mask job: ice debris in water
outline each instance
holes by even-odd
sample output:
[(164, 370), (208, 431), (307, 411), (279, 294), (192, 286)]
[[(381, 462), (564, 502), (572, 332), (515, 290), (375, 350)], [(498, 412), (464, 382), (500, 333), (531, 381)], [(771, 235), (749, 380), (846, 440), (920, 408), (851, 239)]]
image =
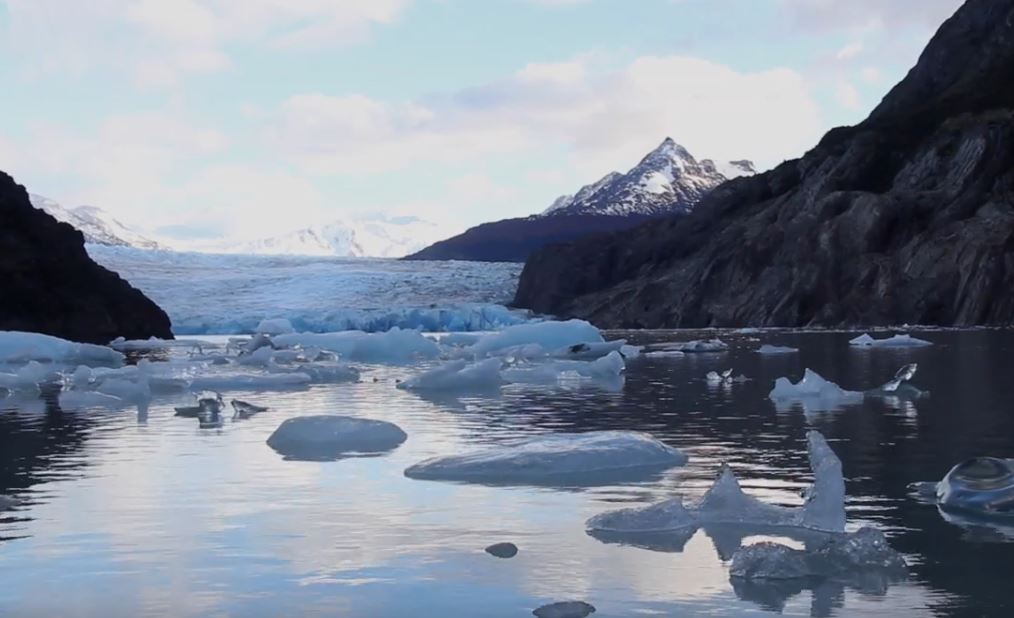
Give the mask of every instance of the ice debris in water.
[(190, 383), (191, 390), (213, 390), (217, 391), (234, 390), (256, 390), (295, 389), (304, 388), (312, 382), (311, 377), (304, 373), (296, 372), (292, 373), (268, 374), (229, 374), (200, 376), (193, 379)]
[(849, 341), (850, 345), (858, 347), (922, 347), (934, 345), (932, 342), (912, 337), (911, 335), (905, 334), (900, 334), (884, 339), (875, 339), (868, 334), (864, 334)]
[(558, 349), (551, 353), (550, 356), (555, 358), (571, 360), (594, 360), (608, 355), (614, 351), (622, 355), (622, 350), (626, 345), (626, 340), (613, 340), (615, 341), (597, 342), (586, 342), (569, 345)]
[(290, 418), (284, 421), (268, 438), (266, 444), (289, 460), (334, 460), (348, 455), (381, 453), (395, 449), (408, 438), (405, 432), (395, 424), (384, 421), (332, 415), (320, 415)]
[(739, 383), (748, 381), (749, 379), (743, 375), (735, 376), (733, 374), (733, 369), (729, 368), (721, 372), (711, 371), (706, 374), (705, 379), (709, 385), (715, 386), (716, 385), (731, 385), (734, 383)]
[(724, 342), (719, 339), (713, 339), (709, 340), (695, 340), (667, 346), (667, 349), (676, 350), (688, 353), (698, 353), (721, 352), (727, 351), (729, 346)]
[(685, 352), (678, 350), (657, 350), (653, 351), (649, 351), (643, 354), (647, 358), (682, 358), (686, 356)]
[(979, 515), (985, 518), (1014, 518), (1014, 460), (991, 457), (976, 457), (964, 461), (952, 467), (941, 481), (933, 486), (935, 500), (941, 508), (956, 511)]
[(603, 343), (604, 339), (598, 329), (586, 321), (573, 319), (566, 321), (551, 321), (514, 325), (496, 333), (485, 335), (471, 347), (471, 351), (478, 358), (501, 353), (506, 349), (529, 344), (536, 344), (545, 350), (555, 350), (578, 344)]
[(15, 331), (0, 331), (0, 362), (9, 363), (21, 363), (30, 361), (55, 362), (95, 365), (107, 365), (118, 366), (124, 362), (124, 355), (108, 347), (96, 345), (72, 342), (44, 334)]
[(506, 445), (499, 445), (464, 454), (436, 457), (422, 461), (404, 470), (409, 478), (496, 484), (572, 484), (591, 485), (614, 482), (618, 478), (637, 478), (663, 469), (686, 464), (686, 455), (644, 433), (621, 431), (595, 431), (575, 434), (554, 434), (525, 439)]
[(620, 353), (614, 350), (605, 356), (591, 362), (558, 360), (539, 364), (519, 365), (501, 370), (501, 375), (506, 382), (517, 384), (544, 384), (556, 382), (570, 375), (596, 380), (604, 380), (615, 379), (625, 371), (625, 363)]
[(38, 393), (41, 384), (48, 382), (57, 382), (61, 381), (61, 375), (50, 366), (42, 364), (36, 361), (31, 361), (13, 373), (0, 373), (0, 389), (5, 389), (12, 392), (29, 393)]
[(757, 349), (757, 353), (764, 355), (773, 355), (797, 353), (799, 350), (796, 348), (785, 346), (779, 346), (766, 344)]
[(877, 388), (867, 391), (868, 395), (885, 398), (894, 398), (917, 399), (929, 394), (927, 391), (923, 391), (914, 386), (910, 382), (917, 372), (918, 366), (916, 363), (910, 363), (900, 368), (895, 374), (894, 378)]
[(278, 335), (287, 334), (296, 332), (289, 320), (284, 318), (276, 318), (274, 319), (264, 319), (258, 324), (255, 330), (255, 334)]
[(724, 464), (717, 479), (701, 499), (685, 506), (680, 496), (646, 507), (621, 509), (596, 515), (588, 520), (586, 526), (589, 531), (622, 532), (654, 532), (669, 531), (712, 524), (737, 524), (782, 527), (794, 527), (833, 532), (843, 531), (845, 522), (844, 497), (844, 483), (840, 461), (819, 432), (811, 431), (807, 434), (809, 461), (815, 478), (814, 483), (806, 492), (804, 505), (795, 508), (768, 504), (744, 493), (731, 469)]
[(499, 358), (491, 358), (474, 363), (469, 363), (464, 360), (451, 361), (433, 369), (412, 377), (399, 384), (397, 388), (411, 390), (450, 390), (461, 391), (498, 389), (503, 383), (503, 379), (500, 374), (501, 362)]
[(730, 570), (730, 577), (746, 579), (791, 579), (811, 577), (825, 577), (832, 578), (845, 576), (868, 575), (872, 570), (903, 575), (906, 569), (905, 561), (899, 553), (891, 548), (883, 534), (876, 529), (865, 527), (854, 533), (833, 535), (820, 547), (807, 551), (793, 549), (779, 543), (763, 542), (741, 548), (734, 554)]
[(565, 601), (545, 605), (533, 610), (533, 614), (539, 618), (584, 618), (596, 611), (595, 607), (583, 601)]
[(845, 405), (849, 405), (861, 403), (863, 399), (863, 393), (845, 390), (836, 384), (825, 379), (815, 372), (807, 368), (802, 379), (798, 383), (793, 383), (787, 378), (783, 377), (776, 380), (773, 390), (769, 393), (769, 397), (779, 409), (790, 409), (793, 404), (800, 403), (806, 412), (833, 410)]
[(394, 328), (384, 333), (369, 333), (358, 331), (351, 331), (328, 333), (307, 333), (280, 335), (272, 339), (276, 346), (288, 348), (299, 346), (306, 348), (317, 348), (337, 353), (343, 360), (360, 362), (401, 364), (423, 359), (433, 359), (439, 356), (440, 350), (436, 342), (416, 331)]

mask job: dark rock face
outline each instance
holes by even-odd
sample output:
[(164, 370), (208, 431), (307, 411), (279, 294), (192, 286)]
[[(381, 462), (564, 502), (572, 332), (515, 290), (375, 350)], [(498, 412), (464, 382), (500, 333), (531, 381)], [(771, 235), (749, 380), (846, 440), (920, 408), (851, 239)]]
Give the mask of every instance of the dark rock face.
[(39, 332), (75, 341), (104, 344), (119, 336), (130, 338), (172, 338), (169, 318), (158, 306), (114, 273), (96, 264), (86, 253), (82, 233), (32, 206), (26, 190), (5, 173), (0, 173), (0, 287), (0, 329)]
[(659, 327), (932, 324), (950, 325), (1007, 324), (1014, 321), (1014, 17), (1013, 0), (970, 0), (940, 28), (910, 73), (859, 126), (833, 129), (807, 154), (761, 175), (733, 180), (712, 191), (687, 217), (650, 223), (606, 237), (548, 247), (528, 259), (514, 303), (542, 312), (583, 317), (605, 327)]

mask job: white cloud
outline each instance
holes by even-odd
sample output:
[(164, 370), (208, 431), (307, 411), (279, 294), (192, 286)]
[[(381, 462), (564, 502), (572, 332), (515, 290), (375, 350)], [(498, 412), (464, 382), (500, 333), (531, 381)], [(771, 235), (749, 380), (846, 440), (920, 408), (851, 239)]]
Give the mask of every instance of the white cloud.
[(862, 106), (860, 94), (857, 89), (850, 82), (842, 80), (835, 86), (835, 98), (839, 105), (848, 110), (859, 110)]
[(858, 41), (847, 44), (836, 52), (835, 56), (837, 60), (849, 60), (859, 55), (864, 49), (863, 43)]
[(846, 3), (839, 0), (780, 0), (783, 6), (798, 25), (806, 29), (827, 30), (880, 28), (894, 29), (912, 27), (936, 27), (952, 14), (963, 4), (963, 0), (852, 0)]
[(481, 156), (540, 151), (558, 147), (568, 153), (573, 166), (590, 178), (614, 168), (627, 168), (668, 134), (702, 157), (729, 159), (751, 157), (763, 165), (776, 163), (815, 144), (821, 129), (818, 110), (801, 75), (785, 68), (744, 74), (706, 60), (677, 56), (644, 56), (619, 69), (600, 70), (587, 59), (561, 63), (527, 65), (509, 79), (421, 101), (395, 105), (359, 96), (298, 95), (287, 100), (265, 130), (268, 141), (312, 173), (380, 172), (401, 169), (418, 163), (472, 161)]
[(412, 0), (93, 0), (87, 3), (58, 0), (7, 0), (9, 31), (6, 53), (18, 56), (26, 73), (67, 72), (79, 74), (95, 70), (110, 70), (132, 76), (139, 86), (175, 87), (187, 74), (223, 71), (233, 66), (226, 50), (230, 44), (248, 42), (274, 47), (331, 47), (363, 41), (374, 25), (392, 23)]
[(860, 78), (866, 83), (875, 85), (881, 83), (883, 79), (883, 74), (881, 70), (876, 67), (870, 66), (860, 69)]

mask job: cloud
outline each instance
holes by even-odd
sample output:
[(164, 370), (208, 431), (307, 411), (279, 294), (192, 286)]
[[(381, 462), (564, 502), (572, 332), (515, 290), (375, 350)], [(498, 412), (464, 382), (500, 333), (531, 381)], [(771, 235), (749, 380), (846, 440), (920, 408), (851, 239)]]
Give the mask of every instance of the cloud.
[(9, 29), (6, 52), (19, 58), (26, 74), (65, 72), (75, 74), (107, 70), (132, 77), (136, 84), (145, 87), (173, 87), (189, 74), (212, 73), (229, 69), (233, 65), (227, 50), (231, 45), (250, 43), (281, 49), (343, 46), (364, 41), (374, 26), (393, 22), (412, 0), (114, 0), (93, 0), (87, 3), (58, 0), (7, 0)]
[(857, 56), (862, 53), (864, 48), (863, 43), (858, 41), (847, 44), (836, 52), (835, 57), (838, 60), (848, 60)]
[(866, 28), (883, 28), (892, 29), (914, 27), (936, 27), (952, 14), (963, 4), (963, 0), (852, 0), (846, 3), (839, 0), (780, 0), (783, 7), (799, 27), (816, 30), (832, 30)]
[(860, 94), (856, 88), (848, 81), (841, 81), (836, 85), (835, 92), (835, 98), (839, 105), (849, 110), (858, 110), (862, 107)]
[(463, 162), (490, 155), (513, 155), (557, 149), (567, 152), (571, 165), (591, 177), (616, 168), (628, 168), (668, 134), (700, 156), (725, 159), (752, 158), (766, 166), (797, 154), (816, 143), (822, 127), (817, 107), (802, 76), (786, 68), (744, 73), (701, 59), (678, 56), (643, 56), (617, 69), (602, 68), (589, 57), (563, 63), (529, 64), (505, 80), (397, 105), (361, 96), (297, 95), (286, 100), (264, 130), (267, 141), (309, 172), (321, 174), (385, 172), (433, 162)]

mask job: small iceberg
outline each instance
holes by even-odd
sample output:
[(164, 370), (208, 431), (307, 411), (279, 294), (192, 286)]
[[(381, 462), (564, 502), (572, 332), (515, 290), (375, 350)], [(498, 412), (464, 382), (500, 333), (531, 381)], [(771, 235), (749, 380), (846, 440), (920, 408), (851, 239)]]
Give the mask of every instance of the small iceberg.
[(589, 486), (614, 483), (619, 479), (638, 479), (687, 462), (686, 455), (644, 433), (624, 431), (596, 431), (587, 433), (546, 435), (519, 441), (512, 444), (492, 446), (472, 453), (430, 458), (404, 470), (407, 477), (417, 479), (467, 482), (498, 485), (524, 484), (558, 486), (576, 485)]
[(209, 390), (214, 391), (243, 390), (255, 391), (260, 390), (279, 390), (298, 389), (307, 387), (312, 381), (311, 377), (304, 373), (295, 372), (293, 373), (269, 374), (230, 374), (202, 376), (193, 379), (190, 384), (191, 389), (197, 391)]
[(0, 331), (0, 363), (23, 363), (31, 361), (43, 362), (109, 366), (121, 366), (126, 356), (108, 347), (90, 344), (77, 343), (44, 334), (18, 331)]
[(571, 376), (588, 379), (606, 381), (615, 380), (622, 375), (625, 370), (626, 365), (620, 353), (614, 350), (605, 356), (589, 362), (583, 361), (570, 361), (562, 360), (530, 365), (518, 365), (504, 369), (500, 372), (505, 382), (513, 384), (552, 384)]
[(724, 342), (719, 339), (712, 339), (710, 340), (696, 340), (675, 344), (667, 345), (665, 349), (681, 351), (685, 353), (707, 353), (724, 352), (728, 350), (729, 346)]
[(564, 602), (558, 602), (542, 606), (536, 609), (531, 612), (538, 618), (584, 618), (595, 612), (596, 608), (590, 604), (582, 601), (566, 601)]
[(555, 350), (579, 344), (603, 343), (604, 339), (598, 329), (586, 321), (573, 319), (566, 321), (551, 321), (521, 324), (509, 327), (499, 332), (485, 335), (469, 348), (476, 358), (501, 354), (504, 350), (526, 345), (535, 344), (546, 350)]
[(287, 460), (318, 461), (336, 460), (348, 456), (380, 454), (395, 449), (407, 439), (407, 434), (397, 425), (384, 421), (333, 415), (319, 415), (290, 418), (283, 422), (268, 438), (267, 444)]
[(797, 550), (778, 543), (762, 542), (741, 548), (734, 554), (730, 568), (730, 577), (750, 580), (763, 579), (779, 580), (805, 578), (830, 578), (868, 576), (872, 571), (903, 579), (908, 569), (900, 553), (891, 548), (882, 532), (865, 526), (854, 533), (833, 535), (822, 545), (815, 549)]
[(973, 515), (988, 519), (1000, 518), (1014, 521), (1014, 460), (991, 457), (976, 457), (964, 461), (952, 467), (939, 483), (920, 483), (919, 486), (924, 487), (922, 493), (930, 497), (943, 510)]
[(899, 369), (891, 380), (877, 388), (866, 391), (866, 395), (883, 399), (912, 400), (929, 395), (929, 391), (923, 391), (914, 386), (910, 382), (917, 372), (918, 364), (912, 363), (904, 366)]
[(800, 405), (806, 413), (836, 410), (844, 406), (861, 404), (864, 397), (863, 393), (843, 389), (836, 384), (825, 379), (815, 372), (807, 368), (802, 379), (798, 383), (793, 383), (787, 378), (783, 377), (776, 380), (775, 385), (769, 396), (779, 411), (791, 410), (794, 405)]
[(796, 348), (785, 346), (779, 346), (766, 344), (757, 349), (757, 353), (764, 355), (777, 355), (797, 353), (800, 351)]
[(711, 386), (730, 386), (736, 383), (741, 383), (749, 381), (747, 377), (742, 375), (736, 376), (733, 375), (733, 369), (729, 368), (721, 372), (711, 371), (706, 374), (705, 381)]
[(412, 377), (396, 385), (399, 389), (423, 391), (479, 391), (496, 390), (505, 382), (500, 374), (501, 362), (499, 358), (491, 358), (471, 364), (463, 360), (452, 361), (418, 375)]
[(933, 345), (932, 342), (916, 338), (906, 334), (900, 334), (884, 339), (875, 339), (868, 334), (863, 334), (849, 341), (851, 346), (860, 347), (894, 348), (915, 347), (924, 347)]
[(844, 530), (845, 518), (844, 500), (845, 490), (840, 461), (819, 432), (809, 431), (807, 437), (809, 462), (815, 478), (814, 484), (805, 492), (805, 503), (798, 507), (771, 505), (745, 494), (733, 472), (727, 465), (723, 465), (715, 484), (697, 502), (685, 505), (681, 496), (645, 507), (621, 509), (596, 515), (586, 522), (588, 532), (633, 533), (676, 531), (716, 524), (729, 525), (799, 528), (828, 532), (840, 532)]
[(643, 356), (647, 358), (682, 358), (686, 356), (685, 352), (678, 350), (656, 350), (654, 351), (650, 351), (643, 353)]

